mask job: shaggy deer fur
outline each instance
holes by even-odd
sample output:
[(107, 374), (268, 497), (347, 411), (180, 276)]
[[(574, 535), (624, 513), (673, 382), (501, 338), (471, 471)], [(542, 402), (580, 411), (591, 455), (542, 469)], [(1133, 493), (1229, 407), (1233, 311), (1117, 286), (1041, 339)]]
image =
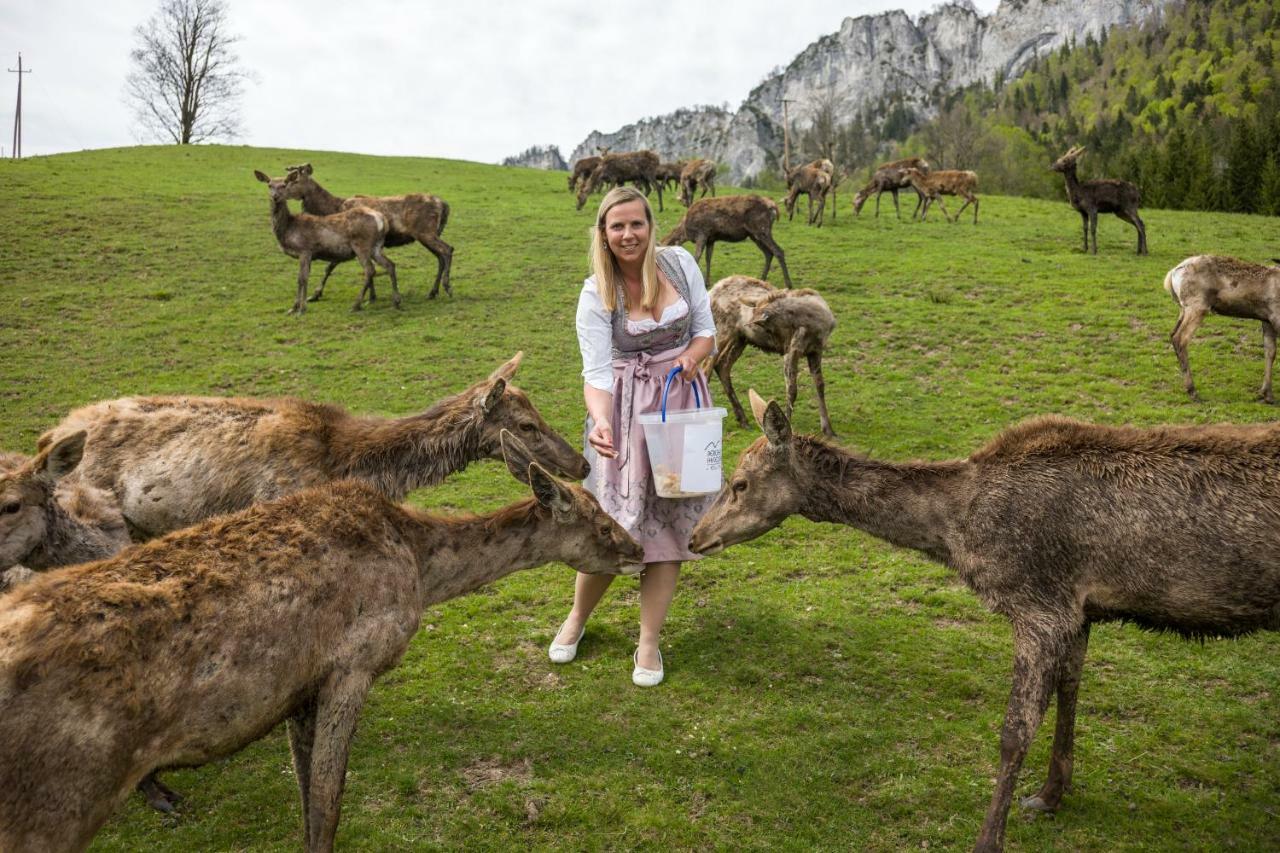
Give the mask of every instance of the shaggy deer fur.
[(345, 481), (314, 488), (179, 532), (106, 560), (48, 574), (11, 593), (0, 616), (0, 850), (82, 850), (139, 779), (160, 768), (202, 764), (236, 752), (287, 720), (308, 851), (331, 851), (338, 822), (350, 745), (359, 713), (374, 679), (397, 663), (417, 630), (423, 610), (520, 570), (558, 560), (589, 573), (620, 573), (644, 558), (642, 550), (581, 487), (557, 482), (504, 434), (511, 471), (529, 482), (535, 497), (486, 515), (447, 519), (393, 503), (365, 482)]
[[(978, 221), (979, 201), (975, 193), (978, 179), (975, 172), (962, 170), (938, 170), (926, 174), (914, 168), (909, 168), (904, 171), (907, 179), (923, 200), (920, 215), (921, 221), (925, 221), (929, 207), (935, 200), (942, 210), (944, 217), (953, 223), (958, 221), (959, 216), (971, 202), (974, 207), (974, 225)], [(963, 197), (965, 202), (953, 218), (949, 217), (941, 198), (943, 194)]]
[(1188, 344), (1207, 313), (1211, 312), (1236, 318), (1261, 320), (1264, 346), (1264, 379), (1258, 395), (1266, 403), (1273, 404), (1272, 373), (1276, 352), (1276, 333), (1280, 326), (1280, 267), (1260, 265), (1224, 256), (1201, 255), (1187, 258), (1168, 272), (1164, 280), (1164, 288), (1179, 305), (1180, 312), (1171, 335), (1171, 342), (1179, 363), (1186, 391), (1195, 401), (1200, 399), (1195, 389), (1188, 360)]
[(801, 359), (806, 359), (815, 387), (823, 434), (834, 436), (825, 401), (825, 384), (822, 372), (822, 357), (828, 338), (836, 323), (834, 315), (820, 295), (812, 289), (779, 290), (760, 280), (744, 276), (731, 276), (716, 283), (708, 292), (717, 333), (716, 354), (709, 358), (709, 366), (720, 378), (740, 426), (747, 426), (746, 416), (732, 385), (730, 373), (733, 365), (749, 344), (769, 353), (782, 355), (787, 394), (787, 415), (791, 415), (797, 394), (797, 370)]
[(1076, 162), (1084, 150), (1084, 146), (1075, 146), (1052, 164), (1050, 168), (1064, 175), (1069, 203), (1081, 214), (1084, 237), (1084, 252), (1089, 253), (1090, 237), (1092, 233), (1093, 253), (1097, 253), (1096, 232), (1098, 213), (1114, 213), (1119, 218), (1133, 225), (1138, 233), (1137, 254), (1148, 254), (1144, 223), (1139, 215), (1140, 191), (1135, 185), (1127, 181), (1112, 179), (1101, 179), (1082, 182), (1077, 179)]
[(689, 160), (682, 159), (674, 162), (660, 162), (655, 174), (657, 181), (661, 182), (664, 189), (679, 188), (681, 175)]
[(1000, 765), (995, 791), (975, 846), (981, 851), (1000, 850), (1018, 773), (1052, 696), (1057, 693), (1057, 720), (1047, 781), (1024, 806), (1054, 811), (1071, 781), (1076, 700), (1091, 623), (1123, 620), (1196, 638), (1240, 636), (1256, 630), (1280, 630), (1280, 424), (1139, 428), (1099, 426), (1053, 417), (1035, 419), (1010, 428), (965, 460), (896, 464), (859, 457), (813, 437), (793, 435), (783, 410), (752, 395), (752, 406), (766, 434), (743, 453), (732, 479), (692, 533), (691, 549), (708, 553), (758, 536), (797, 512), (812, 521), (850, 524), (896, 545), (914, 549), (952, 568), (986, 605), (1013, 622), (1013, 683), (1001, 734)]
[[(900, 212), (898, 196), (899, 190), (911, 187), (910, 182), (906, 175), (906, 169), (914, 168), (926, 174), (931, 170), (928, 162), (922, 158), (912, 157), (879, 165), (869, 182), (854, 196), (853, 207), (855, 216), (859, 215), (863, 205), (873, 192), (876, 196), (876, 219), (879, 214), (880, 196), (886, 191), (891, 193), (895, 208), (896, 217), (900, 220)], [(913, 219), (923, 205), (923, 198), (917, 190), (917, 205), (912, 217)]]
[(260, 400), (244, 398), (144, 397), (102, 402), (77, 410), (39, 440), (42, 448), (71, 432), (88, 430), (87, 448), (76, 477), (115, 494), (136, 538), (148, 538), (319, 483), (350, 477), (369, 482), (394, 501), (414, 489), (435, 484), (479, 459), (500, 458), (499, 433), (507, 428), (528, 442), (542, 465), (571, 477), (584, 478), (590, 469), (585, 459), (546, 423), (524, 393), (510, 383), (521, 358), (519, 354), (488, 378), (416, 415), (397, 419), (353, 416), (340, 407), (291, 399)]
[(693, 203), (676, 226), (662, 241), (662, 245), (676, 245), (686, 242), (694, 242), (696, 249), (694, 255), (696, 261), (706, 252), (706, 280), (711, 281), (711, 261), (714, 245), (717, 241), (740, 242), (749, 238), (759, 247), (766, 259), (761, 278), (766, 279), (772, 260), (776, 257), (782, 270), (787, 289), (792, 287), (783, 251), (772, 236), (772, 223), (778, 219), (778, 208), (774, 200), (754, 195), (718, 198), (701, 199)]
[[(331, 194), (314, 180), (312, 165), (289, 166), (289, 174), (293, 179), (287, 186), (287, 198), (301, 200), (305, 213), (328, 215), (356, 207), (374, 209), (387, 219), (386, 247), (395, 247), (419, 241), (437, 259), (437, 274), (427, 298), (436, 298), (442, 284), (446, 293), (451, 296), (450, 274), (453, 248), (440, 237), (448, 221), (450, 207), (444, 200), (435, 195), (420, 193), (381, 197), (359, 195), (344, 199)], [(318, 288), (309, 301), (320, 299), (329, 276), (340, 261), (331, 261)]]
[(365, 272), (364, 286), (351, 310), (360, 310), (367, 291), (371, 301), (377, 297), (373, 288), (374, 260), (386, 270), (392, 282), (394, 305), (400, 305), (394, 264), (382, 252), (387, 233), (387, 219), (381, 213), (366, 207), (354, 207), (327, 215), (291, 214), (286, 201), (290, 196), (290, 185), (297, 183), (293, 171), (284, 179), (274, 179), (255, 169), (255, 178), (268, 184), (272, 210), (272, 228), (281, 249), (288, 255), (300, 259), (295, 303), (288, 313), (302, 315), (305, 311), (308, 278), (312, 259), (329, 261), (332, 266), (339, 262), (357, 258)]
[(574, 163), (568, 179), (568, 188), (570, 192), (575, 191), (581, 184), (594, 170), (599, 165), (601, 157), (609, 152), (609, 147), (597, 147), (598, 156), (590, 156), (579, 159)]
[[(827, 195), (831, 189), (832, 175), (821, 168), (811, 165), (803, 165), (792, 171), (787, 180), (789, 191), (785, 201), (789, 221), (793, 219), (796, 202), (800, 194), (805, 194), (808, 201), (808, 224), (821, 227), (824, 218)], [(817, 203), (816, 215), (814, 207), (815, 199)]]
[(687, 162), (682, 171), (679, 179), (680, 189), (680, 200), (685, 207), (691, 206), (694, 200), (694, 195), (701, 188), (700, 198), (704, 198), (709, 190), (712, 197), (716, 196), (715, 180), (716, 172), (716, 163), (707, 159), (698, 158)]
[(611, 185), (619, 186), (631, 181), (647, 195), (656, 187), (660, 212), (662, 208), (662, 184), (657, 178), (659, 159), (657, 154), (649, 149), (631, 152), (605, 154), (585, 182), (580, 185), (577, 198), (577, 209), (581, 210), (587, 198), (599, 188)]

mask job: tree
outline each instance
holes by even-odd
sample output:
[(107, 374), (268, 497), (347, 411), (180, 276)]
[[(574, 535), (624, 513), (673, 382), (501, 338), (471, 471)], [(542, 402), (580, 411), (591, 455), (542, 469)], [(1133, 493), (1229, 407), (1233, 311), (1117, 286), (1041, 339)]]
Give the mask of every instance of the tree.
[(180, 144), (196, 143), (219, 137), (235, 137), (239, 131), (238, 102), (249, 73), (242, 69), (232, 48), (239, 39), (227, 31), (227, 8), (223, 0), (161, 0), (160, 8), (146, 23), (135, 28), (137, 46), (130, 52), (133, 68), (126, 80), (126, 96), (140, 125), (153, 136)]

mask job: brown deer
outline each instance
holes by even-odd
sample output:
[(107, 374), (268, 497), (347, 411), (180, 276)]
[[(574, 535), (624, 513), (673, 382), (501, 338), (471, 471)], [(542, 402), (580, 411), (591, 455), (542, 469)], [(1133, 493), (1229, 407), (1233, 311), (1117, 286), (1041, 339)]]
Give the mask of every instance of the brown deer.
[(367, 292), (371, 301), (377, 297), (373, 288), (374, 260), (386, 270), (392, 282), (394, 306), (398, 307), (400, 302), (394, 265), (382, 252), (387, 233), (387, 220), (380, 212), (364, 207), (354, 207), (327, 215), (292, 214), (287, 205), (291, 184), (297, 183), (293, 173), (282, 179), (274, 179), (255, 169), (255, 178), (268, 184), (272, 210), (272, 229), (281, 248), (288, 256), (298, 258), (300, 263), (295, 303), (287, 313), (301, 315), (305, 312), (308, 279), (312, 259), (329, 261), (331, 265), (356, 257), (365, 271), (364, 285), (352, 309), (360, 310)]
[[(807, 224), (816, 224), (820, 229), (824, 217), (827, 195), (831, 189), (832, 175), (821, 168), (810, 165), (805, 165), (796, 168), (787, 178), (789, 191), (785, 201), (789, 221), (793, 219), (796, 202), (800, 194), (805, 194), (808, 201), (808, 217)], [(817, 210), (815, 215), (814, 205), (817, 200)]]
[(1053, 812), (1071, 781), (1076, 700), (1091, 623), (1121, 620), (1194, 638), (1233, 637), (1259, 630), (1280, 630), (1280, 424), (1138, 428), (1091, 425), (1057, 417), (1036, 418), (1008, 429), (966, 459), (897, 464), (860, 457), (814, 437), (792, 434), (788, 419), (776, 403), (765, 403), (751, 392), (752, 408), (766, 435), (743, 452), (732, 478), (692, 533), (690, 548), (705, 554), (759, 536), (793, 513), (815, 521), (847, 524), (950, 566), (988, 607), (1013, 622), (1013, 683), (1001, 734), (1000, 765), (994, 794), (975, 846), (980, 851), (1002, 850), (1007, 816), (1021, 764), (1054, 692), (1057, 696), (1057, 720), (1047, 781), (1023, 806)]
[[(945, 217), (954, 224), (967, 206), (972, 203), (974, 207), (974, 224), (978, 222), (979, 200), (976, 195), (977, 177), (976, 172), (963, 170), (937, 170), (926, 174), (914, 168), (908, 168), (903, 171), (909, 182), (923, 200), (920, 215), (921, 221), (925, 221), (929, 207), (936, 200)], [(949, 216), (941, 199), (942, 195), (949, 195), (963, 197), (965, 202), (953, 218)]]
[(1225, 256), (1200, 255), (1187, 258), (1167, 273), (1164, 280), (1164, 288), (1179, 305), (1180, 312), (1171, 335), (1171, 342), (1179, 363), (1186, 391), (1193, 400), (1200, 401), (1194, 385), (1188, 359), (1188, 344), (1207, 313), (1261, 321), (1264, 345), (1264, 377), (1258, 398), (1273, 405), (1272, 374), (1276, 351), (1276, 333), (1280, 325), (1280, 267), (1260, 265)]
[(662, 211), (662, 184), (657, 179), (657, 170), (660, 162), (657, 154), (649, 149), (630, 152), (605, 154), (584, 183), (580, 185), (577, 198), (577, 209), (581, 210), (587, 198), (599, 188), (606, 186), (619, 186), (631, 181), (647, 195), (656, 188), (660, 211)]
[(1137, 254), (1148, 254), (1144, 222), (1139, 216), (1140, 192), (1137, 186), (1127, 181), (1112, 179), (1101, 179), (1082, 182), (1077, 178), (1076, 167), (1077, 160), (1086, 148), (1082, 146), (1075, 146), (1053, 163), (1050, 168), (1064, 175), (1069, 203), (1081, 214), (1084, 234), (1084, 252), (1089, 253), (1090, 234), (1092, 234), (1093, 254), (1097, 254), (1096, 228), (1098, 213), (1111, 213), (1134, 226), (1138, 234)]
[[(287, 168), (293, 179), (287, 186), (287, 198), (301, 200), (305, 213), (328, 215), (356, 207), (374, 209), (387, 219), (386, 247), (395, 247), (417, 242), (434, 255), (437, 261), (437, 273), (428, 299), (436, 298), (442, 284), (448, 296), (452, 295), (450, 276), (453, 248), (441, 238), (449, 216), (450, 206), (438, 196), (422, 193), (380, 197), (358, 195), (344, 199), (331, 194), (314, 180), (312, 167), (310, 163)], [(340, 261), (331, 261), (318, 288), (310, 301), (320, 299), (329, 276)]]
[(823, 351), (836, 322), (833, 312), (819, 294), (811, 289), (779, 290), (760, 280), (744, 276), (731, 276), (716, 283), (708, 293), (717, 334), (716, 354), (709, 358), (709, 367), (720, 378), (740, 426), (747, 426), (746, 416), (732, 385), (730, 373), (733, 365), (749, 344), (769, 353), (783, 355), (783, 366), (787, 392), (787, 415), (791, 415), (797, 394), (797, 372), (800, 359), (806, 360), (815, 386), (822, 432), (834, 437), (825, 400), (825, 384), (822, 372)]
[(505, 428), (522, 437), (545, 467), (580, 480), (590, 471), (586, 460), (545, 422), (524, 393), (510, 383), (522, 356), (518, 354), (488, 377), (419, 414), (397, 419), (353, 416), (340, 407), (290, 399), (171, 397), (137, 397), (97, 403), (77, 410), (40, 438), (39, 448), (50, 446), (71, 432), (89, 432), (84, 458), (75, 477), (115, 494), (135, 539), (148, 538), (313, 485), (348, 477), (369, 482), (393, 500), (399, 500), (414, 489), (435, 484), (477, 460), (501, 457), (498, 434)]
[(772, 236), (772, 225), (778, 218), (778, 207), (774, 200), (753, 195), (701, 199), (693, 203), (675, 227), (662, 241), (662, 245), (676, 245), (686, 242), (694, 242), (696, 249), (694, 255), (696, 261), (706, 252), (706, 280), (711, 281), (711, 261), (714, 244), (718, 241), (735, 242), (751, 239), (766, 257), (762, 278), (766, 280), (772, 260), (776, 257), (782, 270), (787, 289), (792, 287), (783, 251)]
[(716, 196), (715, 178), (716, 174), (716, 165), (712, 160), (697, 158), (687, 162), (681, 173), (679, 181), (680, 189), (680, 200), (685, 207), (691, 206), (694, 200), (694, 195), (701, 188), (700, 198), (704, 198), (709, 190), (712, 197)]
[(656, 180), (661, 182), (665, 190), (679, 189), (681, 175), (689, 160), (682, 159), (672, 162), (660, 162), (655, 174)]
[(486, 515), (449, 518), (394, 504), (367, 483), (348, 480), (316, 487), (131, 548), (111, 560), (77, 566), (43, 576), (9, 594), (0, 621), (0, 850), (82, 850), (138, 780), (160, 768), (199, 765), (232, 754), (285, 721), (301, 798), (305, 849), (332, 851), (354, 728), (373, 680), (398, 663), (419, 625), (423, 610), (523, 569), (559, 561), (587, 573), (625, 573), (643, 559), (643, 551), (582, 488), (557, 481), (505, 432), (502, 439), (511, 472), (530, 484), (534, 497)]
[(581, 158), (574, 163), (568, 179), (568, 188), (570, 192), (574, 192), (599, 164), (601, 156), (610, 152), (608, 147), (597, 147), (598, 155)]
[[(876, 196), (876, 219), (879, 214), (880, 196), (885, 192), (890, 192), (894, 203), (896, 216), (900, 220), (900, 211), (898, 197), (898, 191), (911, 186), (905, 172), (906, 168), (914, 168), (926, 174), (931, 170), (928, 162), (922, 158), (912, 157), (883, 164), (876, 169), (870, 180), (854, 197), (853, 208), (855, 216), (859, 216), (863, 205), (873, 192)], [(912, 215), (913, 220), (923, 204), (923, 197), (917, 192), (917, 205)]]

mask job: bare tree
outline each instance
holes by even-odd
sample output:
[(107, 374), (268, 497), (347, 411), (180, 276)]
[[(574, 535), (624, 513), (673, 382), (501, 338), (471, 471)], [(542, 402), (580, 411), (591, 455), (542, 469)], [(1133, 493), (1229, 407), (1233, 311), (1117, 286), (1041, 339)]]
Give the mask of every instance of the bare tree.
[(227, 5), (221, 0), (162, 0), (158, 12), (134, 30), (138, 45), (130, 52), (133, 68), (126, 80), (126, 100), (132, 105), (138, 122), (149, 134), (180, 144), (198, 143), (217, 137), (235, 137), (239, 131), (238, 103), (244, 81), (249, 78), (232, 49), (239, 38), (227, 32)]

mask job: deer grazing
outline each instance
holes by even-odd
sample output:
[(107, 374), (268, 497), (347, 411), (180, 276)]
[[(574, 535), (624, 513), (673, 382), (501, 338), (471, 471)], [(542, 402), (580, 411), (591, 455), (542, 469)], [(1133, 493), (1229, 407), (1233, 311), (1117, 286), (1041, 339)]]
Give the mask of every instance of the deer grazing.
[(1092, 233), (1093, 254), (1097, 254), (1097, 218), (1099, 213), (1111, 213), (1134, 226), (1138, 235), (1137, 255), (1148, 254), (1144, 223), (1139, 215), (1140, 192), (1137, 186), (1130, 182), (1116, 179), (1101, 179), (1082, 182), (1077, 178), (1076, 167), (1077, 160), (1085, 150), (1083, 146), (1075, 146), (1053, 163), (1050, 168), (1064, 175), (1069, 203), (1081, 214), (1084, 237), (1084, 252), (1089, 253), (1090, 237)]
[[(904, 173), (913, 188), (917, 191), (923, 202), (920, 212), (921, 221), (925, 221), (929, 207), (936, 200), (945, 217), (954, 224), (967, 206), (972, 203), (974, 207), (974, 225), (978, 221), (979, 200), (976, 195), (977, 177), (976, 172), (963, 170), (941, 170), (925, 173), (913, 168), (907, 168)], [(953, 219), (948, 215), (941, 198), (942, 194), (962, 197), (966, 200)]]
[(574, 163), (568, 179), (568, 190), (573, 193), (589, 176), (599, 164), (601, 157), (609, 152), (609, 147), (597, 147), (598, 155), (581, 158)]
[[(446, 293), (451, 296), (450, 274), (453, 248), (440, 237), (449, 217), (449, 205), (436, 195), (420, 193), (381, 197), (359, 195), (344, 199), (331, 194), (314, 180), (312, 165), (305, 164), (287, 168), (292, 179), (286, 186), (286, 198), (301, 200), (305, 213), (327, 215), (356, 207), (364, 207), (377, 211), (385, 217), (387, 224), (386, 247), (397, 247), (418, 241), (437, 259), (437, 273), (428, 298), (435, 298), (442, 284)], [(340, 261), (330, 261), (320, 286), (310, 301), (320, 299), (329, 276)]]
[(582, 488), (554, 480), (508, 432), (501, 439), (512, 474), (529, 483), (534, 497), (485, 515), (449, 518), (394, 504), (369, 484), (350, 480), (316, 487), (137, 546), (107, 561), (76, 566), (38, 578), (9, 594), (0, 621), (0, 850), (83, 850), (120, 801), (145, 775), (166, 767), (195, 766), (232, 754), (286, 721), (302, 807), (305, 850), (332, 851), (354, 728), (373, 680), (397, 664), (417, 630), (424, 609), (521, 570), (558, 560), (587, 573), (624, 574), (643, 559), (642, 548)]
[(662, 245), (676, 245), (686, 242), (694, 242), (696, 249), (694, 255), (696, 261), (706, 252), (706, 280), (711, 281), (711, 256), (716, 241), (735, 242), (751, 239), (766, 257), (762, 278), (766, 280), (772, 260), (776, 257), (782, 270), (787, 289), (792, 287), (783, 251), (772, 237), (772, 223), (778, 219), (778, 209), (774, 200), (754, 195), (700, 199), (692, 204), (675, 227), (662, 241)]
[[(820, 167), (809, 165), (805, 165), (796, 168), (786, 177), (789, 190), (785, 202), (789, 221), (793, 218), (796, 202), (800, 194), (805, 194), (808, 201), (808, 224), (821, 227), (824, 218), (827, 194), (831, 191), (832, 175)], [(817, 203), (816, 215), (814, 208), (815, 199)]]
[(659, 159), (657, 154), (650, 150), (637, 151), (604, 155), (583, 184), (579, 186), (576, 209), (581, 210), (587, 198), (599, 188), (607, 186), (619, 186), (631, 181), (647, 195), (656, 188), (660, 211), (662, 211), (662, 184), (657, 178)]
[(689, 160), (683, 159), (672, 162), (660, 162), (655, 174), (657, 182), (661, 182), (664, 189), (678, 189), (680, 184), (680, 177)]
[(751, 392), (752, 408), (766, 435), (743, 452), (732, 478), (692, 533), (691, 549), (708, 554), (761, 535), (794, 513), (813, 521), (849, 524), (898, 546), (914, 549), (952, 568), (988, 607), (1013, 622), (1013, 683), (1000, 739), (1000, 765), (994, 794), (976, 843), (977, 851), (1002, 850), (1007, 816), (1020, 768), (1053, 694), (1057, 694), (1057, 719), (1047, 781), (1023, 806), (1055, 811), (1071, 781), (1076, 701), (1091, 623), (1124, 621), (1193, 638), (1235, 637), (1259, 630), (1280, 630), (1280, 424), (1136, 428), (1091, 425), (1057, 417), (1037, 418), (1009, 428), (966, 459), (896, 464), (857, 456), (815, 437), (792, 434), (788, 419), (776, 403), (766, 403)]
[(1272, 374), (1276, 351), (1276, 333), (1280, 326), (1280, 267), (1260, 265), (1225, 256), (1200, 255), (1187, 258), (1168, 272), (1164, 280), (1165, 289), (1181, 308), (1171, 336), (1171, 343), (1178, 360), (1186, 392), (1194, 400), (1199, 401), (1189, 365), (1188, 344), (1207, 313), (1261, 321), (1264, 346), (1264, 377), (1258, 398), (1273, 405)]
[(88, 431), (85, 453), (75, 477), (115, 494), (135, 539), (146, 539), (312, 485), (344, 478), (363, 479), (393, 500), (400, 500), (412, 490), (436, 484), (476, 460), (501, 457), (498, 434), (505, 428), (522, 437), (544, 467), (579, 480), (589, 473), (588, 462), (544, 421), (523, 391), (510, 383), (522, 356), (518, 354), (483, 380), (418, 414), (398, 419), (353, 416), (340, 407), (289, 399), (173, 397), (137, 397), (97, 403), (75, 411), (40, 438), (39, 448), (53, 445), (70, 432)]
[(828, 339), (836, 323), (834, 314), (819, 294), (811, 289), (779, 290), (760, 280), (744, 276), (731, 276), (716, 283), (708, 292), (717, 335), (716, 352), (709, 360), (709, 366), (719, 378), (732, 405), (739, 425), (747, 427), (746, 416), (732, 385), (730, 373), (733, 365), (749, 344), (769, 353), (782, 355), (787, 394), (786, 412), (790, 417), (797, 395), (797, 373), (800, 359), (806, 360), (815, 386), (822, 432), (829, 436), (834, 436), (825, 400), (825, 384), (822, 372), (822, 356)]
[[(873, 192), (876, 196), (876, 219), (879, 214), (880, 196), (885, 192), (890, 192), (894, 203), (896, 216), (900, 221), (900, 213), (898, 191), (910, 187), (910, 182), (906, 175), (906, 169), (914, 168), (926, 174), (931, 170), (928, 162), (922, 158), (913, 157), (883, 164), (876, 169), (870, 180), (854, 197), (853, 208), (855, 216), (859, 215), (863, 205)], [(917, 205), (912, 217), (913, 219), (923, 205), (923, 198), (917, 191)]]
[(394, 264), (384, 255), (383, 248), (387, 233), (387, 220), (380, 212), (366, 207), (353, 207), (329, 215), (293, 214), (288, 210), (289, 184), (295, 182), (292, 171), (285, 179), (274, 179), (255, 169), (254, 174), (259, 181), (268, 184), (272, 210), (272, 228), (281, 249), (288, 255), (300, 259), (295, 303), (287, 313), (301, 315), (305, 312), (308, 281), (312, 259), (329, 261), (331, 265), (356, 257), (365, 271), (364, 285), (351, 310), (360, 310), (367, 292), (371, 301), (377, 297), (373, 288), (374, 260), (386, 270), (392, 282), (394, 306), (398, 307), (400, 302)]
[(709, 190), (712, 197), (716, 196), (715, 180), (716, 172), (716, 165), (712, 160), (697, 158), (687, 162), (682, 171), (679, 179), (680, 189), (680, 200), (685, 207), (691, 206), (694, 200), (694, 194), (701, 190), (700, 198), (704, 198)]

